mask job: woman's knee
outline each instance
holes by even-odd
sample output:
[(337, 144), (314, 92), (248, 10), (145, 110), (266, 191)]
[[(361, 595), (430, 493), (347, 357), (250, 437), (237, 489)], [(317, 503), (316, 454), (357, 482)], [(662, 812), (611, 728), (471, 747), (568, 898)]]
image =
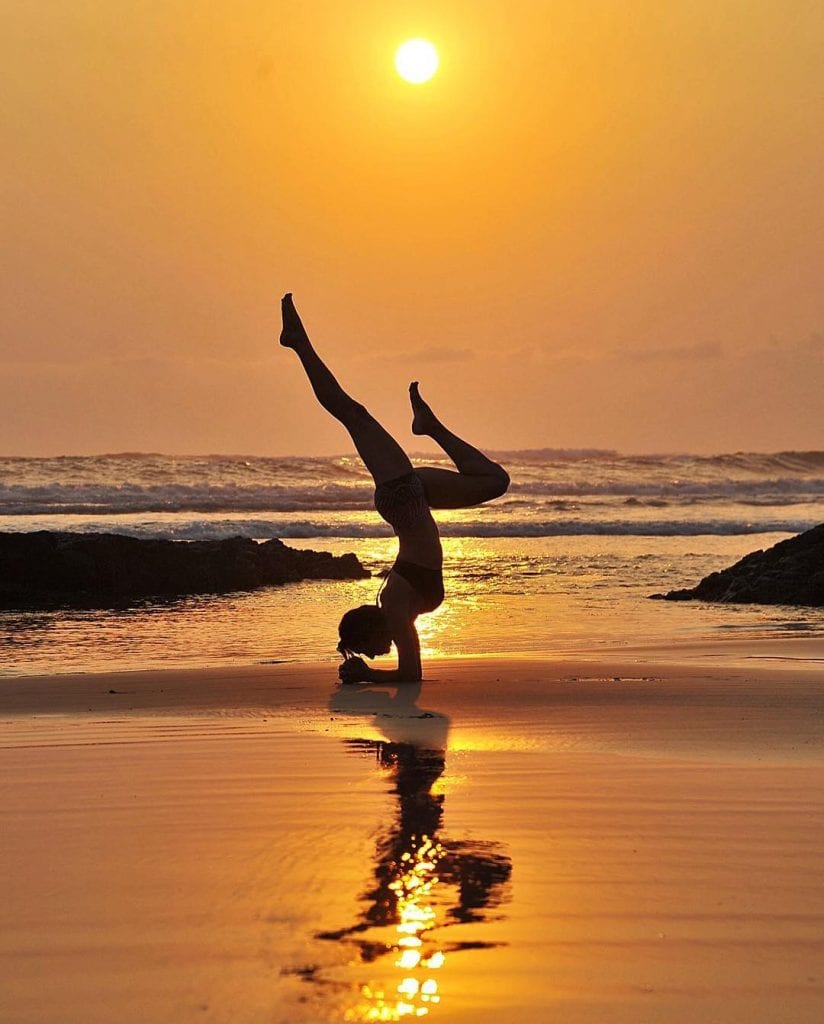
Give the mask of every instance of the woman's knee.
[(489, 475), (490, 479), (491, 498), (496, 498), (501, 496), (508, 490), (511, 481), (508, 473), (500, 466), (496, 466), (496, 470)]

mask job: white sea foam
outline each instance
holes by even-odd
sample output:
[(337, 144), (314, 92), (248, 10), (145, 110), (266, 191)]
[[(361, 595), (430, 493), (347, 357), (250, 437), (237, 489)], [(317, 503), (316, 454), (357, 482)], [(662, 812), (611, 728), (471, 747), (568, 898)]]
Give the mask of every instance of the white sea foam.
[[(119, 454), (106, 456), (39, 459), (0, 459), (0, 530), (30, 529), (37, 520), (47, 521), (50, 529), (108, 529), (111, 517), (125, 517), (116, 526), (132, 533), (196, 538), (229, 535), (303, 537), (380, 537), (390, 531), (372, 512), (372, 483), (362, 464), (353, 455), (334, 458), (273, 458), (230, 456), (176, 457), (157, 455)], [(794, 532), (824, 520), (824, 452), (741, 453), (713, 456), (670, 455), (626, 456), (610, 451), (576, 450), (537, 450), (500, 454), (513, 480), (508, 495), (476, 513), (442, 517), (444, 536), (519, 537), (579, 535), (732, 535), (769, 531)], [(415, 456), (414, 463), (447, 461)]]
[[(182, 540), (209, 540), (240, 536), (261, 540), (273, 538), (355, 538), (364, 539), (392, 537), (392, 529), (375, 515), (350, 517), (333, 522), (316, 519), (276, 517), (268, 519), (171, 517), (160, 520), (98, 517), (62, 524), (53, 517), (34, 519), (25, 523), (24, 529), (70, 530), (76, 532), (107, 532), (147, 538), (168, 538)], [(579, 536), (734, 536), (764, 533), (799, 533), (817, 524), (816, 519), (700, 520), (590, 520), (564, 519), (507, 522), (501, 519), (450, 521), (438, 523), (443, 537), (524, 538)], [(0, 528), (9, 530), (9, 519)]]
[[(305, 484), (245, 486), (214, 484), (152, 486), (126, 483), (98, 485), (53, 483), (47, 486), (0, 485), (0, 516), (54, 514), (83, 515), (161, 512), (278, 512), (367, 510), (372, 507), (373, 486), (365, 484), (326, 484), (315, 486)], [(823, 478), (814, 480), (774, 479), (753, 481), (669, 482), (624, 481), (619, 483), (565, 482), (513, 482), (507, 503), (511, 508), (548, 506), (542, 498), (583, 500), (590, 498), (636, 500), (646, 502), (740, 501), (760, 506), (801, 504), (824, 500), (824, 482)]]

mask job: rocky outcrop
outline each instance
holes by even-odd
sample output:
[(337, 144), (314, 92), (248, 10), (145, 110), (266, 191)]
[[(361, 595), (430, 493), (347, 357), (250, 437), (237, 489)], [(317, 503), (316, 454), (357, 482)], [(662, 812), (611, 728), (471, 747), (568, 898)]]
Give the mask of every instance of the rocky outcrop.
[(260, 544), (240, 537), (223, 540), (193, 542), (135, 538), (116, 534), (81, 534), (43, 531), (30, 533), (0, 533), (0, 609), (44, 609), (58, 607), (106, 607), (127, 605), (139, 599), (246, 590), (307, 579), (356, 579), (370, 576), (353, 553), (335, 557), (329, 553), (292, 549), (276, 538)]
[(824, 523), (793, 538), (783, 541), (764, 551), (759, 550), (746, 556), (733, 566), (705, 577), (696, 587), (652, 596), (656, 598), (670, 600), (700, 600), (714, 602), (737, 603), (779, 604), (824, 607)]

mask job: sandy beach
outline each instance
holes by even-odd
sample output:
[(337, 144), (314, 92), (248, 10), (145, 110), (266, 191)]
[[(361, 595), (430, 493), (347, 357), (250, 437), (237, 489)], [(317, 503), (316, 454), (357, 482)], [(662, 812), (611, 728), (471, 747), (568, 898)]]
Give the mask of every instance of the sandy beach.
[(421, 1020), (447, 1024), (824, 1024), (824, 290), (821, 286), (824, 227), (824, 2), (539, 2), (95, 2), (10, 0), (1, 18), (3, 272), (0, 323), (0, 1024), (343, 1024)]
[(339, 688), (330, 664), (10, 679), (3, 682), (0, 729), (4, 834), (0, 1019), (17, 1022), (328, 1021), (427, 1018), (445, 1021), (818, 1022), (824, 1010), (824, 686), (824, 673), (808, 660), (803, 671), (790, 661), (745, 663), (660, 651), (563, 660), (478, 658), (435, 661), (421, 687)]

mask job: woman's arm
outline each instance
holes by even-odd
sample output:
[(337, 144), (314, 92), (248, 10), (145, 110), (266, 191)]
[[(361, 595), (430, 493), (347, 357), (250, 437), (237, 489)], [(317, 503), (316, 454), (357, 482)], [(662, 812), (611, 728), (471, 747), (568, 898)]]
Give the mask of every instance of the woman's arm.
[(397, 669), (391, 670), (370, 669), (370, 676), (375, 677), (373, 681), (377, 681), (393, 679), (399, 682), (419, 682), (422, 678), (422, 669), (419, 638), (413, 621), (409, 620), (393, 630), (398, 659)]

